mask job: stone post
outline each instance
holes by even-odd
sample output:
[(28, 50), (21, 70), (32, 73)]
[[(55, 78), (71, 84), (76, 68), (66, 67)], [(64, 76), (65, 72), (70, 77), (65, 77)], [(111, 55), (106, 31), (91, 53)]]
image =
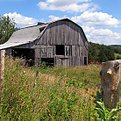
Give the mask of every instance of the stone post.
[(121, 82), (120, 77), (121, 74), (120, 69), (121, 60), (112, 60), (114, 61), (109, 61), (102, 63), (102, 68), (100, 73), (101, 79), (101, 86), (102, 96), (105, 106), (110, 109), (115, 108), (117, 103), (119, 100), (119, 90), (120, 92), (119, 88), (120, 90), (119, 86)]

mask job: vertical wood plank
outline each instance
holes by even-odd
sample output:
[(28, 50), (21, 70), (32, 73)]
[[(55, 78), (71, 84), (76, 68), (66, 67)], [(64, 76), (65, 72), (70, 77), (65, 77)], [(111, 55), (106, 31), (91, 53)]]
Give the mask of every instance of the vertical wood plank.
[(72, 56), (75, 56), (75, 46), (72, 46)]

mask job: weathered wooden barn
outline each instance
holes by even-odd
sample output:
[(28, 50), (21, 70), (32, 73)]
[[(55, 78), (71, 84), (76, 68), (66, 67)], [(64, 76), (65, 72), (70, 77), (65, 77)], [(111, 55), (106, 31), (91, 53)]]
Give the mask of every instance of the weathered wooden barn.
[(66, 18), (64, 19), (63, 19), (47, 23), (38, 23), (38, 25), (26, 27), (19, 30), (15, 31), (7, 42), (1, 45), (0, 44), (0, 49), (5, 49), (7, 54), (14, 57), (21, 57), (25, 59), (26, 59), (30, 66), (31, 65), (35, 65), (37, 66), (42, 64), (43, 62), (49, 65), (56, 66), (78, 66), (86, 64), (88, 64), (88, 42), (84, 33), (81, 27), (72, 21)]

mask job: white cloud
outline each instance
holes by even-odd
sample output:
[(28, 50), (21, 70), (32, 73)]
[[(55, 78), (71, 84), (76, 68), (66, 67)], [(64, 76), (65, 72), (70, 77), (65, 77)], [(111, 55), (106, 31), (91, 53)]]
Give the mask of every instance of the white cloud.
[(120, 33), (113, 31), (113, 28), (115, 28), (119, 29), (121, 26), (121, 21), (111, 15), (107, 13), (99, 12), (93, 12), (85, 11), (87, 12), (83, 12), (80, 16), (75, 16), (71, 18), (70, 19), (75, 22), (79, 24), (79, 25), (83, 27), (84, 31), (85, 32), (88, 39), (90, 41), (102, 44), (121, 44), (121, 33)]
[(18, 13), (14, 12), (15, 13), (7, 13), (3, 15), (5, 16), (9, 16), (10, 18), (14, 20), (18, 27), (19, 25), (20, 27), (33, 25), (37, 23), (37, 20), (33, 18), (24, 16)]
[(100, 12), (91, 12), (87, 11), (83, 13), (79, 16), (75, 16), (71, 18), (72, 20), (83, 25), (94, 26), (102, 26), (100, 27), (104, 26), (113, 27), (118, 27), (120, 25), (120, 21), (112, 16), (112, 15), (106, 13)]
[(87, 10), (93, 10), (97, 9), (97, 7), (93, 2), (92, 4), (91, 0), (47, 0), (44, 2), (39, 2), (38, 5), (40, 8), (40, 9), (53, 10), (65, 11), (70, 12), (83, 12)]
[(87, 38), (88, 38), (89, 41), (97, 43), (109, 45), (114, 44), (121, 44), (121, 33), (114, 32), (109, 29), (97, 29), (93, 27), (86, 26), (82, 26), (83, 29), (85, 33)]
[[(100, 12), (94, 12), (86, 11), (81, 14), (82, 15), (71, 17), (70, 19), (75, 22), (81, 25), (91, 26), (100, 27), (110, 27), (114, 28), (112, 27), (117, 27), (121, 26), (121, 21), (117, 19), (111, 15), (106, 13)], [(52, 19), (50, 20), (56, 20), (64, 17), (59, 17), (51, 15), (48, 17)], [(66, 17), (65, 15), (64, 18)]]
[(86, 2), (90, 2), (92, 0), (46, 0), (46, 3), (48, 3), (56, 5), (67, 5), (75, 3), (79, 3)]

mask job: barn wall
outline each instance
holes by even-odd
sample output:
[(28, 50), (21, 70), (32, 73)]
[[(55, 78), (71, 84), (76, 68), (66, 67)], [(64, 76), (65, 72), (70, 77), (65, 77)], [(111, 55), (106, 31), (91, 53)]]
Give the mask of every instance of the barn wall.
[[(88, 57), (88, 52), (87, 48), (88, 48), (87, 42), (84, 37), (82, 29), (73, 23), (68, 21), (60, 21), (53, 23), (49, 25), (42, 37), (37, 41), (36, 45), (35, 49), (36, 48), (37, 57), (36, 57), (39, 64), (41, 62), (41, 58), (54, 58), (55, 60), (55, 65), (58, 66), (62, 65), (63, 66), (74, 66), (83, 65), (84, 63), (84, 57)], [(64, 45), (65, 47), (65, 55), (61, 56), (60, 55), (56, 55), (56, 45)]]

